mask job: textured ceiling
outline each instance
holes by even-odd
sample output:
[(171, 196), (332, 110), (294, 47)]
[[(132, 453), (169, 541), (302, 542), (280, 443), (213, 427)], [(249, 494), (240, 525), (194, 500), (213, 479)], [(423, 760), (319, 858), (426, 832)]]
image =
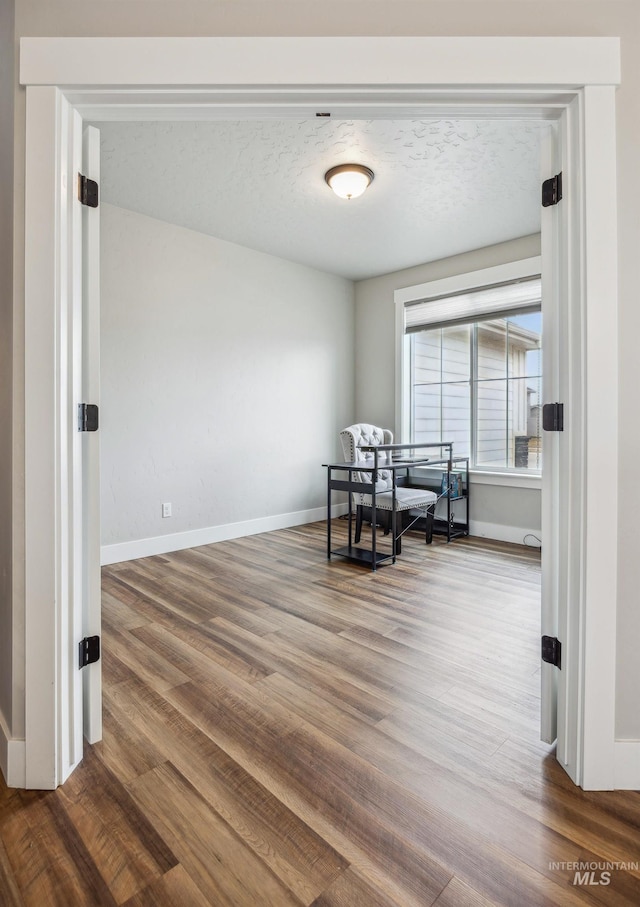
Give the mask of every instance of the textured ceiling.
[[(370, 277), (536, 232), (540, 229), (540, 123), (530, 121), (410, 120), (343, 121), (330, 119), (160, 123), (102, 123), (102, 198), (107, 202), (277, 256), (354, 279)], [(348, 162), (364, 163), (375, 171), (374, 183), (360, 199), (347, 201), (336, 198), (324, 182), (324, 172), (334, 165)]]

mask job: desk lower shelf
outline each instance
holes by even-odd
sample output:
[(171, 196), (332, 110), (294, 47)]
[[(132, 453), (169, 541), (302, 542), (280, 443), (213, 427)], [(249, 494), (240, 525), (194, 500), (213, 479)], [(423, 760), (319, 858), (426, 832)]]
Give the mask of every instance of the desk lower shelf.
[[(370, 565), (374, 563), (372, 552), (366, 549), (353, 546), (345, 546), (337, 549), (333, 549), (330, 554), (344, 557), (356, 562), (363, 564)], [(375, 564), (377, 565), (392, 559), (393, 555), (389, 553), (382, 553), (376, 552), (375, 559)]]
[(435, 518), (432, 530), (434, 534), (442, 535), (447, 537), (449, 542), (457, 538), (464, 537), (469, 535), (469, 530), (468, 525), (459, 522), (447, 523), (446, 519), (441, 519)]
[[(433, 520), (432, 529), (433, 535), (446, 536), (449, 541), (469, 535), (469, 525), (468, 520), (454, 519), (450, 522), (443, 516), (436, 515)], [(398, 515), (400, 530), (404, 532), (408, 528), (424, 533), (426, 529), (426, 522), (423, 516), (415, 516), (415, 511), (402, 511)], [(363, 507), (364, 521), (371, 523), (371, 508)], [(450, 499), (452, 504), (463, 500), (468, 508), (467, 494)], [(388, 529), (387, 519), (390, 513), (383, 511), (383, 516), (378, 523)]]

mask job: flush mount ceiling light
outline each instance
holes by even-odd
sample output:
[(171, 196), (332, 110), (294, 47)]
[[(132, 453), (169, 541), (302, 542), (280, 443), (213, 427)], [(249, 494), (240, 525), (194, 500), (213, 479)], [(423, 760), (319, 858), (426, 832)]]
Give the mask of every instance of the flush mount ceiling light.
[(348, 199), (355, 198), (363, 194), (374, 178), (374, 173), (370, 168), (359, 164), (344, 164), (333, 167), (325, 173), (325, 180), (335, 194), (342, 198)]

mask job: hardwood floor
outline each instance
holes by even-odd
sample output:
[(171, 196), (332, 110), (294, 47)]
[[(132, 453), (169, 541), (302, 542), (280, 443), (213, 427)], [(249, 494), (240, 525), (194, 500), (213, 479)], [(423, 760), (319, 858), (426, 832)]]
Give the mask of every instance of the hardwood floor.
[(15, 907), (126, 905), (130, 907), (300, 907), (485, 907), (489, 905), (639, 905), (640, 869), (613, 869), (607, 886), (599, 869), (587, 878), (552, 863), (640, 861), (640, 793), (585, 793), (574, 787), (548, 747), (539, 743), (539, 554), (534, 550), (471, 539), (425, 546), (419, 533), (406, 537), (399, 562), (373, 573), (340, 559), (326, 561), (323, 523), (104, 568), (104, 741), (86, 750), (84, 762), (63, 787), (52, 793), (0, 789), (0, 904)]

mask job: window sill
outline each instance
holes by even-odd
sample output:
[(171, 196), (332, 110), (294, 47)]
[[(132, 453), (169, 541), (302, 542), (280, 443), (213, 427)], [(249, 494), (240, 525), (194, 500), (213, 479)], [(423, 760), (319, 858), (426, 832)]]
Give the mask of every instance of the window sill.
[(484, 471), (478, 471), (472, 470), (470, 473), (470, 480), (471, 484), (515, 487), (534, 489), (540, 490), (542, 485), (542, 475), (532, 475), (521, 473), (507, 473)]

